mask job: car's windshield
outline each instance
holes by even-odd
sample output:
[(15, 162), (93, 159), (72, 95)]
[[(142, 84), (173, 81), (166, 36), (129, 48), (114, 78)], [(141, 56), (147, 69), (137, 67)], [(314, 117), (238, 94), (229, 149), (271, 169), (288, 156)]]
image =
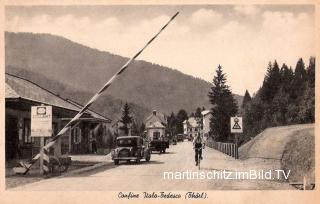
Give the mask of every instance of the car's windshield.
[(117, 146), (122, 147), (128, 147), (137, 146), (137, 139), (139, 138), (126, 138), (124, 139), (118, 139), (117, 142)]

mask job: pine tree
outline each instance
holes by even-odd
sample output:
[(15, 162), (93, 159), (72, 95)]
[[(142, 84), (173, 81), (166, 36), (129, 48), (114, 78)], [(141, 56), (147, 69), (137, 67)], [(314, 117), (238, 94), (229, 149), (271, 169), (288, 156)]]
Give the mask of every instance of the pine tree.
[(176, 117), (173, 112), (172, 112), (170, 116), (168, 117), (168, 121), (167, 130), (170, 134), (171, 136), (176, 134), (177, 133), (176, 129), (177, 131), (177, 121)]
[(299, 122), (306, 123), (314, 123), (315, 119), (315, 58), (311, 57), (309, 61), (309, 65), (306, 71), (307, 79), (307, 84), (303, 99), (302, 100), (299, 105)]
[(146, 128), (144, 123), (142, 123), (140, 127), (140, 133), (142, 134), (145, 130)]
[(198, 118), (202, 118), (202, 116), (201, 112), (202, 112), (200, 107), (199, 106), (196, 110), (195, 115), (194, 113), (194, 117)]
[(211, 112), (212, 110), (212, 116), (210, 120), (210, 135), (213, 136), (216, 141), (228, 141), (230, 134), (230, 117), (235, 115), (237, 112), (237, 104), (229, 88), (226, 84), (226, 77), (222, 70), (222, 67), (219, 65), (216, 71), (216, 75), (214, 77), (212, 85), (211, 90), (208, 95), (211, 103), (213, 107), (212, 106)]
[(177, 117), (176, 132), (178, 133), (182, 133), (184, 132), (183, 127), (183, 122), (188, 119), (188, 113), (183, 109), (179, 110), (179, 111), (177, 115)]
[(131, 134), (133, 135), (137, 135), (135, 136), (141, 135), (140, 128), (139, 129), (138, 125), (134, 119), (131, 125)]
[(302, 97), (304, 94), (304, 92), (306, 84), (307, 74), (305, 68), (304, 62), (303, 62), (302, 58), (300, 58), (296, 65), (296, 67), (294, 72), (294, 76), (291, 88), (291, 97), (294, 101), (295, 100), (299, 97)]
[(249, 90), (246, 90), (242, 103), (241, 107), (243, 108), (251, 101), (251, 97), (248, 91)]
[(267, 102), (271, 102), (273, 98), (276, 94), (280, 86), (280, 70), (278, 65), (276, 61), (275, 61), (273, 65), (272, 65), (270, 61), (267, 69), (267, 73), (264, 79), (264, 80), (261, 92), (262, 100)]
[(283, 89), (283, 91), (288, 93), (290, 91), (292, 82), (294, 75), (291, 67), (290, 66), (290, 70), (286, 64), (283, 64), (280, 70), (280, 85)]
[(130, 115), (130, 108), (128, 104), (126, 102), (125, 104), (122, 111), (122, 116), (120, 120), (120, 122), (124, 125), (120, 127), (121, 130), (125, 130), (124, 131), (127, 136), (129, 132), (129, 124), (133, 123), (132, 122), (132, 117)]
[(307, 67), (307, 76), (308, 86), (312, 88), (316, 87), (315, 86), (315, 59), (314, 57), (310, 57), (308, 69)]

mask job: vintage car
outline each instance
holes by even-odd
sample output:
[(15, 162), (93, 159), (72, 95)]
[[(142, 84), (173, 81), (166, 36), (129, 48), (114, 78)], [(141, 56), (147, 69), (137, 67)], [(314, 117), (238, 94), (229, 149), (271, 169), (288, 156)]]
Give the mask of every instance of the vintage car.
[(156, 135), (153, 135), (152, 139), (151, 137), (150, 146), (150, 150), (151, 152), (156, 151), (158, 151), (160, 153), (164, 153), (166, 152), (166, 148), (169, 148), (169, 138), (167, 137), (160, 137)]
[(184, 135), (182, 134), (177, 134), (177, 141), (179, 142), (184, 141)]
[(166, 148), (169, 148), (170, 143), (169, 138), (167, 135), (165, 138), (164, 136), (164, 140), (165, 142)]
[(139, 163), (141, 159), (145, 159), (148, 163), (150, 160), (151, 156), (150, 151), (147, 144), (144, 144), (144, 141), (142, 137), (138, 136), (122, 136), (117, 138), (116, 143), (117, 147), (111, 152), (112, 161), (113, 160), (115, 165), (119, 165), (119, 161), (125, 161), (129, 162), (133, 160), (137, 163)]
[(175, 134), (172, 139), (172, 144), (175, 145), (177, 144), (177, 136)]

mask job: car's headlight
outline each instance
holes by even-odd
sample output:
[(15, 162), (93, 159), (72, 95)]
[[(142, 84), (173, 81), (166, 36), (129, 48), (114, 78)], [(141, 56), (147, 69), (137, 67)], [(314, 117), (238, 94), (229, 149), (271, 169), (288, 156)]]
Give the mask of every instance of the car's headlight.
[(116, 150), (115, 148), (113, 151), (112, 149), (111, 156), (116, 156), (118, 152), (117, 148)]

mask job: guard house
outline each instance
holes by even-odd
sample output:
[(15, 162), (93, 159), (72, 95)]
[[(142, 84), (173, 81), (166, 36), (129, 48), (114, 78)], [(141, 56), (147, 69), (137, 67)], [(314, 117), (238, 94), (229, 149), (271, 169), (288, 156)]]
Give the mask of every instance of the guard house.
[[(39, 152), (40, 140), (30, 136), (31, 116), (31, 106), (37, 106), (42, 104), (52, 106), (53, 122), (53, 133), (55, 136), (63, 126), (80, 111), (80, 106), (70, 102), (28, 80), (9, 74), (5, 74), (5, 148), (6, 160), (30, 158)], [(56, 143), (55, 149), (58, 154), (63, 153), (90, 153), (90, 137), (98, 137), (104, 134), (104, 132), (111, 120), (100, 115), (92, 111), (86, 111), (80, 119), (78, 125), (64, 134)]]
[[(82, 153), (87, 153), (92, 151), (92, 145), (91, 140), (95, 139), (101, 148), (108, 146), (109, 147), (113, 144), (106, 144), (109, 142), (113, 141), (113, 136), (111, 132), (111, 120), (103, 116), (98, 113), (89, 109), (85, 111), (91, 115), (88, 117), (82, 117), (79, 119), (80, 123), (72, 129), (78, 129), (80, 132), (84, 127), (85, 135), (83, 133), (84, 141), (80, 142), (76, 142), (77, 139), (74, 137), (79, 137), (79, 135), (71, 132), (69, 136), (69, 140), (68, 145), (68, 151), (66, 145), (63, 152), (77, 153), (81, 154)], [(66, 99), (67, 101), (81, 109), (84, 106), (70, 99)], [(61, 118), (61, 120), (69, 122), (73, 118)], [(77, 130), (74, 130), (75, 133)], [(82, 139), (82, 135), (80, 139)]]
[(152, 114), (145, 120), (147, 135), (147, 136), (150, 140), (159, 139), (161, 135), (162, 136), (165, 136), (165, 131), (167, 123), (167, 119), (165, 115), (154, 110)]

